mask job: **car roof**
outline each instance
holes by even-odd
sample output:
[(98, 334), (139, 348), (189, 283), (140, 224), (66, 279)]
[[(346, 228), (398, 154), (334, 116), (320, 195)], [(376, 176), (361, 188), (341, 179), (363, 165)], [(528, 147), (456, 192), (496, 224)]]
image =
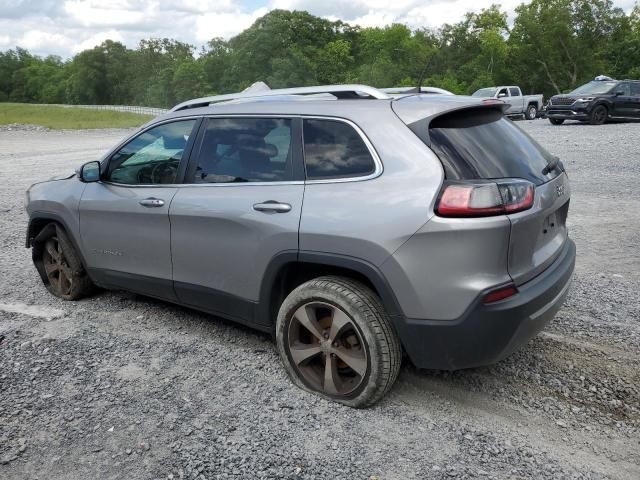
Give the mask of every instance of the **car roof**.
[[(275, 116), (314, 116), (342, 118), (356, 122), (378, 116), (402, 112), (411, 112), (410, 118), (432, 116), (449, 111), (467, 107), (479, 106), (483, 105), (483, 100), (473, 97), (450, 95), (415, 94), (403, 96), (399, 98), (379, 99), (321, 99), (287, 100), (273, 99), (269, 101), (250, 101), (215, 103), (211, 105), (184, 109), (167, 113), (158, 118), (165, 119), (198, 116), (222, 116), (226, 115), (241, 116), (254, 116), (258, 115)], [(157, 118), (151, 123), (156, 123)]]

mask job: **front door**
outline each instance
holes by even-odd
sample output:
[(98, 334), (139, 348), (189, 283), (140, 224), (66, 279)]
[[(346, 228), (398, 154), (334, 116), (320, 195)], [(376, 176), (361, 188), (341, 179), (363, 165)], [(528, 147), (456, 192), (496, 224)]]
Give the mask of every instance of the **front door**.
[(196, 142), (185, 185), (178, 189), (170, 209), (172, 232), (171, 244), (176, 295), (181, 302), (245, 323), (268, 323), (270, 319), (258, 310), (261, 283), (272, 260), (283, 255), (297, 259), (299, 224), (304, 191), (299, 120), (286, 118), (237, 118), (210, 118)]
[(172, 284), (172, 271), (170, 241), (169, 207), (178, 189), (179, 176), (191, 144), (190, 139), (197, 122), (194, 118), (159, 125), (146, 130), (127, 143), (112, 155), (104, 169), (101, 181), (87, 184), (80, 202), (80, 231), (82, 247), (91, 276), (99, 283), (109, 287), (123, 288), (144, 294), (162, 298), (175, 299)]
[(630, 84), (627, 82), (622, 82), (615, 88), (614, 107), (614, 111), (611, 116), (630, 118), (634, 116), (634, 109), (633, 98), (631, 95)]

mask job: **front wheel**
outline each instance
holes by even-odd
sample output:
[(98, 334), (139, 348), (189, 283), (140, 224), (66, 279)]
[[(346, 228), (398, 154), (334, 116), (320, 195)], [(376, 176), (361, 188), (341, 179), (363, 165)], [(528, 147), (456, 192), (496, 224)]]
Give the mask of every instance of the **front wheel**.
[(597, 105), (592, 111), (590, 117), (589, 123), (592, 125), (600, 125), (604, 124), (608, 116), (608, 112), (607, 108), (603, 105)]
[(40, 274), (45, 285), (50, 293), (65, 300), (76, 300), (91, 294), (95, 288), (85, 271), (79, 256), (65, 232), (59, 225), (52, 223), (43, 229), (34, 242), (34, 262)]
[(537, 117), (538, 110), (536, 106), (534, 105), (529, 105), (529, 106), (526, 113), (526, 118), (529, 120), (535, 120)]
[(294, 289), (286, 298), (279, 310), (276, 326), (276, 338), (278, 350), (287, 372), (294, 384), (305, 390), (352, 407), (360, 408), (370, 406), (382, 398), (394, 384), (400, 368), (402, 353), (400, 343), (391, 326), (390, 321), (378, 297), (364, 284), (342, 277), (326, 276), (309, 281)]
[(561, 119), (549, 118), (550, 123), (553, 125), (561, 125), (564, 123), (564, 119)]

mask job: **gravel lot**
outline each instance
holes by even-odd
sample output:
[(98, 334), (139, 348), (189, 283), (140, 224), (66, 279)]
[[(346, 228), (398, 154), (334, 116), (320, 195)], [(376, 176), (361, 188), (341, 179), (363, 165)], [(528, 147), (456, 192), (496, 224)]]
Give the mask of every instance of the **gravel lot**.
[(568, 225), (579, 250), (575, 278), (567, 303), (550, 326), (521, 351), (495, 366), (456, 372), (420, 371), (406, 364), (392, 393), (374, 408), (361, 411), (333, 404), (291, 387), (269, 338), (244, 328), (190, 310), (122, 292), (104, 292), (78, 303), (63, 302), (49, 295), (40, 282), (24, 245), (26, 218), (23, 207), (24, 190), (32, 183), (64, 172), (94, 158), (128, 133), (123, 130), (64, 132), (5, 129), (0, 136), (0, 479), (308, 478), (371, 479), (440, 478), (640, 478), (640, 198), (640, 124), (551, 126), (546, 120), (518, 124), (565, 161), (574, 190)]

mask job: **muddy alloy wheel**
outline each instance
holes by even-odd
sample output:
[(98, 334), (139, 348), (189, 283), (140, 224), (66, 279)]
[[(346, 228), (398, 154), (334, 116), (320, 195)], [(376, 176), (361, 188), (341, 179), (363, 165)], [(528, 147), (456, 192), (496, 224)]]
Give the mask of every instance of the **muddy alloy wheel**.
[(311, 388), (332, 396), (339, 395), (347, 395), (357, 389), (365, 378), (368, 362), (366, 348), (362, 337), (352, 319), (341, 308), (322, 302), (311, 302), (303, 305), (294, 313), (288, 329), (288, 347), (291, 358), (298, 373)]
[(57, 296), (63, 297), (69, 295), (73, 288), (74, 277), (73, 272), (66, 259), (61, 245), (56, 236), (52, 236), (46, 241), (43, 256), (43, 262), (45, 271), (51, 288)]
[(375, 404), (390, 390), (397, 377), (402, 359), (402, 347), (379, 297), (367, 286), (353, 279), (329, 275), (312, 279), (300, 285), (288, 294), (279, 308), (275, 328), (276, 345), (285, 369), (293, 383), (302, 389), (354, 408), (363, 408)]

